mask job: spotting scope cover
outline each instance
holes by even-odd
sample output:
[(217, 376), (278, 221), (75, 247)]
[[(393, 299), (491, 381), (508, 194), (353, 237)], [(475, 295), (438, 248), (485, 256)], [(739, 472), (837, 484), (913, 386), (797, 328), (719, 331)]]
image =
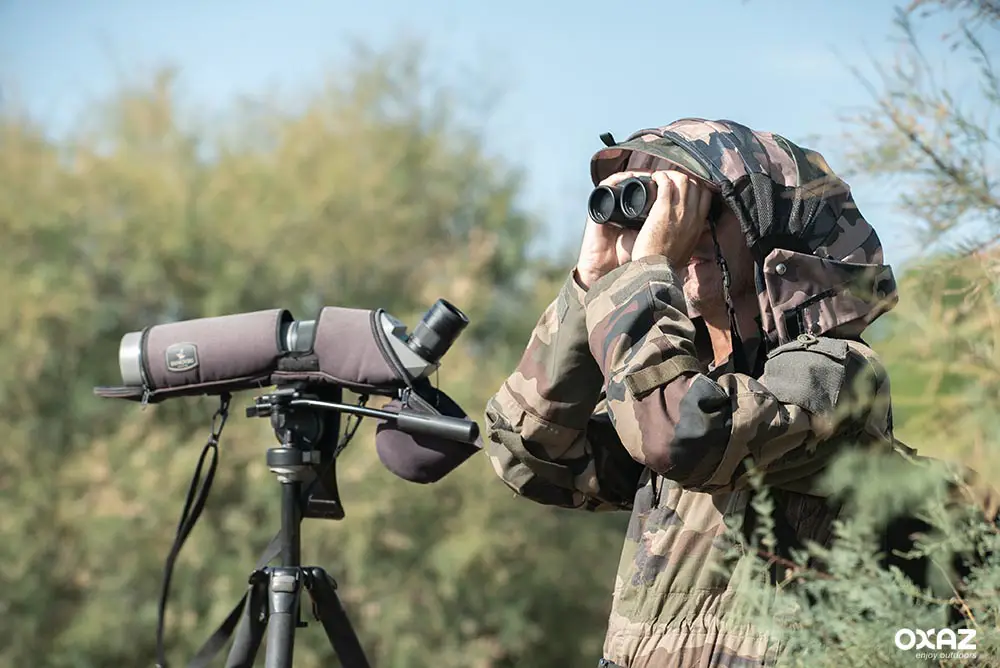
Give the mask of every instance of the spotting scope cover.
[(119, 363), (123, 385), (98, 387), (93, 390), (100, 397), (155, 404), (174, 397), (212, 395), (295, 384), (339, 386), (360, 394), (392, 397), (386, 410), (399, 413), (395, 422), (378, 421), (376, 447), (385, 466), (401, 477), (417, 482), (434, 482), (482, 447), (475, 423), (461, 442), (447, 430), (448, 420), (432, 423), (435, 416), (465, 421), (469, 418), (457, 403), (428, 381), (428, 375), (438, 368), (439, 360), (468, 323), (467, 316), (446, 301), (438, 300), (409, 336), (401, 322), (382, 309), (369, 310), (329, 306), (322, 309), (315, 321), (296, 321), (285, 308), (159, 324), (123, 336), (119, 350)]

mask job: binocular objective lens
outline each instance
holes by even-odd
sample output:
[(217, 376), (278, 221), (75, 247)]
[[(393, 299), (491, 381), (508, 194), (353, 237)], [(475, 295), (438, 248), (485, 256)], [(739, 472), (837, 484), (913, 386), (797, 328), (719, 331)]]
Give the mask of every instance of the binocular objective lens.
[(608, 221), (614, 213), (615, 209), (615, 194), (610, 188), (604, 187), (598, 187), (592, 193), (588, 202), (588, 212), (592, 220), (597, 223), (602, 223)]
[(646, 187), (644, 183), (638, 180), (632, 180), (622, 185), (622, 209), (626, 216), (632, 218), (640, 216), (644, 213), (648, 200), (648, 196)]

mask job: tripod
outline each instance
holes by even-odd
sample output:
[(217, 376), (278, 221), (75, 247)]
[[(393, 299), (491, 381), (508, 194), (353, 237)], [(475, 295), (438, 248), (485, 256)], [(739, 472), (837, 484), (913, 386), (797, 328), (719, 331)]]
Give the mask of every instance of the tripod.
[[(332, 418), (323, 421), (314, 412), (294, 410), (290, 407), (294, 393), (283, 394), (279, 392), (260, 399), (247, 410), (247, 417), (269, 417), (282, 444), (266, 451), (267, 466), (276, 476), (281, 485), (281, 523), (279, 537), (281, 566), (257, 569), (250, 575), (250, 586), (243, 615), (226, 662), (226, 668), (251, 668), (266, 631), (266, 668), (292, 668), (295, 630), (307, 625), (300, 620), (301, 595), (304, 588), (312, 600), (314, 616), (321, 624), (343, 668), (370, 668), (364, 652), (337, 594), (337, 584), (321, 567), (301, 565), (301, 542), (300, 525), (303, 518), (303, 485), (315, 476), (314, 467), (318, 465), (320, 452), (312, 447), (334, 423), (332, 433), (339, 433), (339, 415), (332, 413)], [(334, 489), (332, 512), (329, 505), (319, 513), (341, 519), (343, 513)]]
[[(258, 398), (246, 411), (247, 417), (268, 417), (281, 445), (267, 450), (266, 463), (281, 484), (281, 528), (251, 573), (248, 592), (197, 653), (188, 668), (205, 668), (237, 629), (225, 668), (251, 668), (266, 633), (266, 668), (292, 668), (295, 629), (306, 626), (299, 616), (303, 588), (311, 596), (313, 611), (344, 668), (370, 668), (364, 652), (336, 592), (337, 584), (321, 567), (301, 565), (301, 542), (300, 525), (303, 518), (342, 520), (345, 516), (336, 481), (336, 457), (354, 434), (357, 424), (339, 443), (340, 413), (378, 418), (402, 432), (473, 445), (478, 437), (478, 425), (467, 418), (417, 412), (405, 407), (393, 412), (365, 407), (366, 394), (358, 405), (341, 404), (341, 387), (324, 388), (322, 401), (306, 384), (285, 386)], [(229, 396), (225, 395), (213, 421), (212, 432), (196, 471), (171, 553), (167, 558), (158, 625), (158, 668), (166, 668), (162, 637), (164, 614), (173, 562), (202, 509), (216, 466), (213, 458), (200, 491), (195, 493), (205, 455), (215, 451), (228, 412)], [(281, 554), (281, 566), (265, 567), (277, 555)]]

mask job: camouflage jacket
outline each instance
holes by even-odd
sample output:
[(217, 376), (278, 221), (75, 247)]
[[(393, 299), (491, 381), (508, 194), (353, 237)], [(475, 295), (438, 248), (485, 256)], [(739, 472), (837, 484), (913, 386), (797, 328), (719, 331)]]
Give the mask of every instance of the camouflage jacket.
[[(720, 540), (727, 522), (751, 530), (749, 469), (760, 471), (775, 497), (780, 524), (792, 541), (828, 542), (837, 511), (815, 489), (816, 480), (832, 456), (849, 447), (892, 448), (888, 379), (875, 354), (855, 335), (885, 308), (851, 294), (860, 282), (842, 281), (859, 257), (872, 259), (870, 236), (849, 225), (868, 225), (852, 210), (837, 234), (815, 237), (816, 248), (833, 248), (838, 237), (853, 248), (836, 255), (770, 248), (758, 268), (781, 258), (788, 266), (762, 283), (762, 328), (769, 339), (749, 346), (761, 354), (753, 374), (735, 373), (728, 364), (712, 369), (697, 355), (695, 323), (688, 312), (678, 279), (664, 258), (648, 258), (621, 266), (584, 291), (571, 276), (538, 321), (520, 363), (486, 406), (486, 449), (497, 475), (518, 494), (542, 504), (589, 510), (632, 510), (616, 579), (604, 657), (626, 668), (773, 665), (781, 648), (759, 628), (732, 620), (735, 582), (721, 568), (728, 546)], [(735, 168), (739, 145), (727, 154), (715, 135), (734, 131), (728, 124), (710, 128), (699, 126), (680, 138), (704, 137), (699, 160), (672, 162), (733, 185), (713, 167)], [(781, 175), (758, 162), (765, 150), (744, 150), (740, 170), (766, 174), (775, 184)], [(594, 183), (627, 162), (629, 149), (611, 148), (594, 160), (611, 160), (619, 149), (625, 158), (615, 166), (595, 170)], [(894, 291), (887, 269), (876, 263), (875, 280)], [(831, 212), (820, 205), (811, 222), (838, 228), (822, 218)], [(783, 172), (790, 180), (807, 176), (807, 169)], [(816, 308), (817, 318), (801, 317), (801, 311)], [(717, 160), (702, 160), (715, 145)], [(844, 188), (819, 191), (844, 197)], [(656, 160), (671, 159), (669, 152), (659, 151)], [(835, 287), (815, 285), (826, 277)], [(789, 267), (812, 268), (796, 275)]]

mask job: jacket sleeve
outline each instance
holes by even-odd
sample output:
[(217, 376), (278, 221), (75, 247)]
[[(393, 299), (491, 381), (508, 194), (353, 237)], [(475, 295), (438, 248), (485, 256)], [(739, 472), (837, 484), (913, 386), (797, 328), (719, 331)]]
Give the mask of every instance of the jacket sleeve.
[(748, 484), (748, 467), (764, 474), (765, 483), (793, 488), (821, 469), (840, 448), (859, 443), (888, 443), (889, 384), (886, 373), (869, 347), (852, 341), (806, 335), (770, 351), (760, 378), (730, 372), (713, 380), (695, 355), (693, 324), (686, 315), (682, 290), (665, 257), (649, 257), (623, 265), (596, 282), (586, 294), (585, 307), (590, 349), (602, 373), (609, 417), (625, 448), (638, 463), (690, 490), (706, 492), (733, 490)]
[(603, 375), (590, 353), (584, 307), (584, 291), (570, 274), (557, 297), (544, 311), (532, 333), (518, 366), (488, 402), (485, 413), (485, 449), (497, 475), (517, 494), (546, 505), (591, 510), (630, 509), (644, 466), (634, 460), (622, 444), (612, 424), (603, 395)]

